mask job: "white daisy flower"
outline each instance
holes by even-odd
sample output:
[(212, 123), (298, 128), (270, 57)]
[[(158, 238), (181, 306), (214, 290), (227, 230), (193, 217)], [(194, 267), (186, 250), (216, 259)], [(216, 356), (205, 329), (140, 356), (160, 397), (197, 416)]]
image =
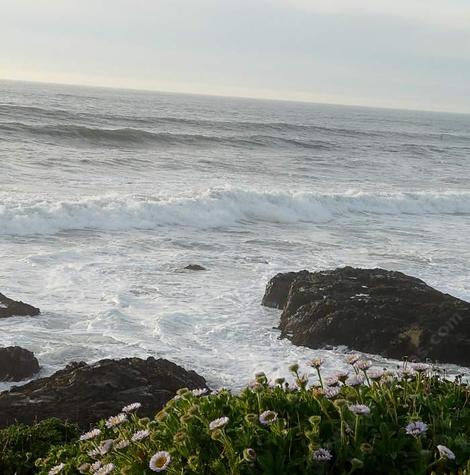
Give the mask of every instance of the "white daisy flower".
[(115, 416), (111, 416), (106, 422), (106, 427), (109, 428), (115, 427), (124, 423), (128, 421), (127, 416), (125, 413), (121, 413)]
[(338, 384), (339, 382), (339, 381), (338, 377), (334, 376), (323, 379), (326, 386), (334, 386)]
[(144, 439), (148, 437), (150, 433), (149, 432), (148, 430), (141, 430), (134, 433), (131, 439), (133, 443), (134, 442), (139, 441)]
[(428, 428), (427, 424), (421, 421), (415, 421), (417, 422), (412, 422), (407, 425), (405, 429), (406, 429), (406, 434), (414, 436), (420, 435), (426, 432)]
[(105, 465), (101, 467), (101, 468), (94, 472), (94, 475), (107, 475), (113, 471), (115, 467), (113, 463), (109, 463)]
[(111, 449), (113, 446), (114, 441), (112, 439), (109, 439), (102, 441), (98, 448), (100, 455), (104, 455), (108, 453)]
[(201, 389), (196, 389), (192, 390), (192, 394), (195, 396), (201, 396), (207, 393), (208, 391), (208, 389), (206, 388), (199, 388)]
[(152, 471), (157, 472), (165, 471), (168, 467), (171, 462), (171, 457), (168, 451), (159, 451), (152, 456), (149, 462), (149, 467)]
[(454, 452), (447, 447), (443, 445), (437, 445), (437, 448), (441, 457), (444, 458), (446, 458), (450, 460), (455, 460), (456, 457), (455, 456)]
[(114, 444), (114, 449), (121, 450), (128, 447), (130, 445), (130, 441), (126, 439), (122, 439), (124, 440), (120, 440), (115, 443)]
[(101, 430), (97, 428), (94, 429), (81, 435), (80, 437), (80, 441), (82, 441), (92, 439), (97, 437), (101, 434)]
[(259, 419), (260, 423), (264, 425), (269, 425), (273, 423), (278, 419), (278, 415), (275, 411), (268, 410), (259, 415)]
[(354, 354), (350, 354), (345, 357), (345, 361), (349, 364), (353, 365), (360, 359), (360, 355)]
[(385, 373), (384, 370), (378, 369), (372, 369), (368, 371), (367, 370), (367, 375), (370, 379), (374, 380), (378, 380), (382, 378), (383, 377)]
[(353, 405), (349, 405), (348, 408), (350, 411), (357, 415), (366, 415), (370, 414), (370, 408), (366, 405), (360, 404), (357, 404)]
[(328, 449), (322, 448), (316, 449), (313, 453), (312, 457), (314, 461), (323, 462), (324, 462), (328, 461), (332, 459), (332, 454)]
[(333, 399), (339, 395), (341, 391), (342, 390), (338, 387), (329, 387), (324, 390), (324, 394), (327, 399)]
[(315, 358), (311, 360), (310, 365), (311, 366), (314, 368), (318, 369), (323, 365), (324, 361), (322, 358)]
[(424, 363), (413, 363), (412, 366), (413, 370), (419, 373), (423, 373), (429, 370), (432, 367), (428, 364)]
[(100, 454), (100, 450), (96, 448), (87, 452), (88, 455), (92, 458), (97, 458)]
[(60, 463), (60, 464), (53, 467), (49, 470), (48, 475), (56, 475), (58, 474), (62, 471), (65, 466), (63, 463)]
[(142, 404), (138, 402), (134, 402), (136, 403), (129, 404), (122, 408), (122, 412), (125, 413), (130, 413), (136, 411), (140, 408), (141, 408)]
[(359, 369), (364, 371), (370, 369), (372, 365), (371, 361), (360, 359), (355, 363), (355, 367)]
[(364, 382), (364, 376), (362, 375), (353, 375), (349, 377), (348, 378), (345, 383), (347, 385), (353, 387), (362, 385)]
[(209, 427), (210, 430), (213, 430), (224, 427), (229, 421), (229, 418), (224, 416), (224, 417), (219, 418), (214, 420), (210, 422)]

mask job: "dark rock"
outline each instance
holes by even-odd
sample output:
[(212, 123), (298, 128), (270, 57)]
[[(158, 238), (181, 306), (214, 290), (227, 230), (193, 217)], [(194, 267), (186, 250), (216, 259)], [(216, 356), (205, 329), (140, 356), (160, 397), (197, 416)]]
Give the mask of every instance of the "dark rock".
[(16, 346), (12, 347), (0, 348), (0, 381), (18, 381), (29, 378), (39, 371), (39, 364), (33, 353), (25, 349)]
[(187, 266), (183, 269), (189, 270), (196, 271), (202, 271), (207, 270), (207, 269), (200, 265), (196, 264), (191, 264)]
[(262, 300), (262, 305), (273, 308), (283, 309), (287, 301), (287, 299), (291, 285), (296, 278), (307, 275), (310, 273), (306, 270), (298, 272), (280, 273), (271, 279), (267, 285), (265, 293)]
[(85, 429), (98, 420), (119, 413), (124, 405), (139, 401), (142, 405), (138, 415), (151, 417), (171, 399), (179, 388), (186, 387), (192, 389), (206, 387), (205, 380), (193, 371), (188, 371), (167, 360), (150, 358), (146, 360), (135, 358), (129, 358), (118, 360), (103, 360), (91, 365), (83, 362), (73, 363), (49, 377), (36, 380), (20, 387), (15, 387), (0, 394), (0, 427), (4, 427), (16, 421), (29, 424), (51, 417), (78, 423), (81, 428)]
[(400, 359), (405, 356), (418, 360), (430, 359), (434, 361), (470, 366), (470, 304), (450, 295), (437, 291), (421, 280), (401, 273), (379, 269), (360, 269), (346, 267), (340, 269), (311, 273), (303, 271), (297, 273), (279, 274), (268, 283), (262, 304), (283, 309), (280, 322), (281, 336), (289, 338), (294, 344), (314, 348), (330, 345), (346, 345), (352, 349)]
[(11, 299), (0, 293), (0, 318), (5, 318), (13, 316), (37, 316), (40, 312), (39, 308), (37, 308), (19, 301), (15, 301)]

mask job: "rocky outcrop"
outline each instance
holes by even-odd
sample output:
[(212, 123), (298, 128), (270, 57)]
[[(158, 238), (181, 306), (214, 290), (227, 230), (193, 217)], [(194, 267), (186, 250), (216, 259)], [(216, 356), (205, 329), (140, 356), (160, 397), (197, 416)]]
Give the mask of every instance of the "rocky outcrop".
[(0, 293), (0, 318), (5, 318), (15, 316), (34, 316), (39, 314), (40, 312), (39, 308), (37, 308), (19, 301), (15, 301), (11, 299)]
[(118, 360), (103, 360), (91, 365), (83, 362), (71, 364), (49, 377), (36, 380), (20, 387), (16, 387), (0, 394), (0, 427), (4, 427), (17, 421), (28, 424), (51, 417), (55, 417), (77, 423), (84, 429), (98, 420), (119, 413), (124, 405), (139, 401), (142, 405), (139, 416), (152, 416), (173, 396), (179, 388), (186, 387), (192, 389), (206, 387), (205, 380), (193, 371), (188, 371), (167, 360), (150, 358), (146, 360), (135, 358), (129, 358)]
[(347, 267), (339, 269), (312, 273), (306, 271), (276, 275), (268, 284), (262, 304), (283, 310), (280, 323), (281, 337), (288, 337), (294, 344), (315, 348), (330, 345), (346, 345), (352, 349), (400, 359), (405, 356), (418, 360), (430, 359), (436, 361), (470, 366), (470, 304), (450, 295), (437, 291), (421, 280), (401, 273), (377, 269), (361, 269)]
[(32, 377), (35, 374), (39, 371), (39, 363), (32, 352), (17, 346), (12, 347), (0, 348), (0, 381), (18, 381)]

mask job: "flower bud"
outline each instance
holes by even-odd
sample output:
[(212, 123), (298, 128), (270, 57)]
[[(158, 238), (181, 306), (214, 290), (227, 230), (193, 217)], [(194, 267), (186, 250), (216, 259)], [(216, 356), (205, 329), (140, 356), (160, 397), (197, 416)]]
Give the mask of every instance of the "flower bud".
[(246, 448), (243, 452), (243, 457), (245, 461), (250, 462), (254, 462), (256, 459), (256, 453), (254, 449), (250, 448)]
[(211, 432), (211, 438), (214, 440), (222, 440), (223, 438), (223, 433), (221, 429), (216, 429)]
[(299, 369), (299, 364), (295, 363), (293, 364), (289, 367), (289, 371), (293, 373), (297, 373)]
[(246, 415), (245, 416), (245, 421), (249, 423), (257, 423), (258, 421), (258, 415), (256, 414), (250, 413)]

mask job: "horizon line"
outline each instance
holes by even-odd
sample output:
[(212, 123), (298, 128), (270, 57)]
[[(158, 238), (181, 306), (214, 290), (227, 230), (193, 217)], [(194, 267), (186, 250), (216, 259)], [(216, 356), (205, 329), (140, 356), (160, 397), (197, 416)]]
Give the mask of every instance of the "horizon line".
[(370, 109), (412, 112), (422, 112), (442, 114), (470, 115), (470, 111), (461, 111), (437, 109), (420, 109), (411, 107), (381, 106), (367, 105), (355, 103), (347, 104), (339, 102), (334, 102), (317, 100), (264, 97), (259, 96), (213, 93), (192, 92), (161, 89), (152, 89), (148, 88), (116, 86), (92, 84), (83, 84), (72, 82), (49, 81), (29, 79), (5, 78), (0, 77), (0, 81), (51, 85), (76, 87), (92, 89), (106, 89), (110, 90), (149, 93), (156, 93), (182, 95), (208, 97), (217, 97), (231, 99), (243, 99), (272, 102), (278, 102), (319, 105)]

